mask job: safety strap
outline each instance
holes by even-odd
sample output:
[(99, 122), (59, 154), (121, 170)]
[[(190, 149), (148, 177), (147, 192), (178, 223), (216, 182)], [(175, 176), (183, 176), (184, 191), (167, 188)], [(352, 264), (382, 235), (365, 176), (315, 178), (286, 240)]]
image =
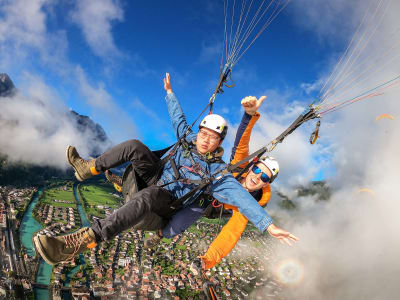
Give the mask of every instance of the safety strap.
[(200, 191), (207, 187), (212, 181), (214, 179), (210, 178), (206, 178), (206, 179), (201, 180), (199, 184), (193, 189), (183, 196), (174, 201), (170, 206), (170, 208), (174, 210), (181, 207), (184, 202), (188, 199), (196, 194), (196, 192)]
[[(225, 169), (221, 170), (212, 175), (214, 176), (219, 173), (221, 173), (221, 177), (227, 174), (235, 171), (239, 169), (241, 165), (247, 162), (255, 157), (261, 157), (267, 150), (267, 148), (265, 146), (257, 151), (251, 154), (245, 158), (238, 162), (233, 165), (229, 164)], [(248, 170), (247, 165), (246, 168), (241, 169), (241, 170), (239, 174), (241, 175), (246, 171)]]
[[(260, 158), (265, 152), (269, 152), (273, 150), (276, 145), (277, 144), (282, 142), (286, 136), (290, 134), (302, 124), (312, 119), (320, 117), (316, 112), (314, 107), (310, 106), (309, 110), (305, 110), (286, 130), (275, 139), (267, 145), (261, 148), (233, 165), (229, 164), (225, 169), (219, 170), (213, 174), (213, 178), (217, 179), (217, 180), (221, 178), (227, 174), (239, 169), (241, 165), (256, 157)], [(240, 171), (240, 176), (249, 169), (252, 164), (250, 164)], [(217, 174), (221, 174), (218, 177)]]
[[(265, 152), (266, 151), (262, 151), (254, 157), (251, 163), (248, 163), (244, 169), (243, 167), (235, 177), (237, 179), (241, 178), (241, 176), (249, 170), (254, 164), (258, 162), (260, 158)], [(232, 170), (235, 171), (235, 170), (236, 169)]]
[(218, 300), (218, 298), (215, 290), (214, 285), (210, 280), (205, 271), (206, 270), (201, 269), (201, 271), (200, 271), (202, 276), (205, 281), (203, 285), (203, 292), (205, 293), (207, 300)]

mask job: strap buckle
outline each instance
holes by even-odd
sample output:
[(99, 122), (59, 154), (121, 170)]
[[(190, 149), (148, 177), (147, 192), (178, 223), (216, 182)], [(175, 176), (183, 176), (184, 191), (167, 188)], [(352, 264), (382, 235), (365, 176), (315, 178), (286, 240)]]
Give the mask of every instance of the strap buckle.
[(192, 170), (193, 168), (194, 173), (200, 173), (201, 167), (202, 166), (198, 163), (196, 163), (192, 165)]

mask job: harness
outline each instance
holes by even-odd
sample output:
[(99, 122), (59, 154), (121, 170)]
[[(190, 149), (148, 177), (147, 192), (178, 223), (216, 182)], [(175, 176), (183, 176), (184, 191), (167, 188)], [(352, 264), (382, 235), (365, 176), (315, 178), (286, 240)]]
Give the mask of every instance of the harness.
[[(206, 189), (210, 183), (212, 183), (215, 178), (212, 176), (206, 173), (202, 166), (194, 160), (193, 155), (194, 153), (201, 159), (208, 163), (212, 163), (223, 162), (221, 158), (214, 156), (210, 154), (203, 155), (199, 153), (193, 146), (193, 144), (187, 142), (185, 139), (186, 134), (181, 138), (176, 143), (166, 157), (164, 157), (161, 161), (160, 171), (162, 171), (166, 163), (170, 162), (172, 168), (174, 173), (175, 179), (171, 181), (159, 186), (164, 187), (170, 185), (170, 184), (179, 182), (186, 185), (193, 184), (197, 186), (183, 196), (175, 200), (170, 206), (171, 209), (175, 210), (181, 207), (185, 201), (193, 196), (198, 192)], [(174, 157), (176, 153), (179, 146), (180, 146), (184, 149), (183, 156), (189, 159), (191, 166), (177, 166)], [(183, 168), (191, 172), (199, 175), (202, 178), (200, 179), (181, 178), (181, 174), (178, 171)], [(200, 201), (204, 201), (203, 197)]]

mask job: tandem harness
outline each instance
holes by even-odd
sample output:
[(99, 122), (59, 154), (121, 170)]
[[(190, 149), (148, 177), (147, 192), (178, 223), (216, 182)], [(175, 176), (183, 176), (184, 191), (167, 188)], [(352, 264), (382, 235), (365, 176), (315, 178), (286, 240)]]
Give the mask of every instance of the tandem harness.
[[(175, 200), (170, 206), (171, 209), (175, 210), (180, 208), (186, 200), (190, 198), (200, 191), (204, 191), (208, 186), (210, 184), (215, 180), (214, 176), (207, 175), (205, 171), (200, 164), (195, 162), (193, 155), (194, 154), (198, 155), (201, 159), (209, 163), (223, 162), (221, 157), (217, 157), (209, 154), (203, 155), (199, 153), (194, 149), (193, 144), (189, 144), (185, 139), (185, 134), (173, 147), (168, 154), (168, 155), (161, 160), (160, 168), (159, 172), (161, 173), (165, 164), (169, 161), (174, 172), (175, 178), (176, 179), (172, 181), (159, 186), (164, 187), (173, 183), (180, 182), (184, 184), (193, 184), (197, 186), (183, 196)], [(176, 153), (176, 152), (180, 145), (184, 150), (184, 157), (188, 158), (192, 166), (177, 166), (173, 157)], [(179, 171), (182, 168), (186, 169), (191, 172), (197, 174), (201, 177), (201, 180), (192, 179), (186, 178), (181, 178)]]

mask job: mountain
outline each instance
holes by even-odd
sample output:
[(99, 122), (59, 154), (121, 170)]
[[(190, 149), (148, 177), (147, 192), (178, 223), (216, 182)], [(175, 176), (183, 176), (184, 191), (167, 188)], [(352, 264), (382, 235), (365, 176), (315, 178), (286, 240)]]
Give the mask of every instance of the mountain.
[(93, 157), (99, 156), (102, 152), (98, 145), (105, 143), (110, 143), (110, 141), (106, 134), (104, 130), (99, 124), (92, 121), (88, 116), (82, 115), (72, 110), (71, 109), (70, 113), (75, 121), (75, 125), (79, 132), (89, 132), (91, 137), (88, 144), (93, 146), (90, 152)]
[(297, 196), (299, 197), (312, 196), (317, 195), (316, 201), (325, 201), (330, 199), (331, 195), (331, 190), (329, 186), (326, 182), (327, 181), (314, 181), (305, 186), (301, 186), (297, 188)]
[(0, 73), (0, 97), (6, 97), (11, 96), (15, 94), (16, 89), (12, 81), (7, 74), (3, 73)]
[[(331, 195), (331, 189), (328, 184), (324, 181), (314, 181), (306, 185), (296, 187), (296, 194), (295, 198), (298, 198), (310, 196), (316, 196), (314, 201), (326, 201), (330, 199)], [(295, 201), (283, 193), (278, 191), (277, 195), (280, 199), (279, 206), (282, 208), (291, 210), (292, 209), (296, 209), (296, 205)]]

